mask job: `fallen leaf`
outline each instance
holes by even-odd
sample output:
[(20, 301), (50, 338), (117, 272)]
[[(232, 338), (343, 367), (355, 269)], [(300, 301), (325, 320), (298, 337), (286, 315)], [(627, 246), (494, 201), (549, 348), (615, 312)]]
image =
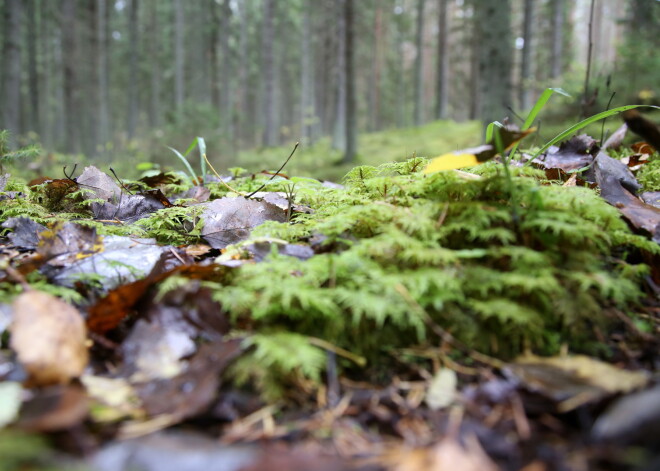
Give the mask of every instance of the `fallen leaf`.
[(431, 380), (426, 395), (425, 400), (430, 409), (435, 410), (441, 409), (447, 407), (455, 400), (458, 380), (455, 371), (448, 368), (440, 368), (435, 374)]
[(646, 118), (638, 111), (633, 109), (623, 112), (622, 116), (628, 127), (631, 131), (641, 137), (657, 150), (660, 150), (660, 127), (653, 122)]
[(4, 228), (13, 230), (7, 236), (10, 241), (15, 247), (23, 249), (35, 249), (40, 242), (39, 234), (47, 229), (44, 225), (39, 224), (28, 218), (22, 217), (17, 218), (9, 218), (1, 225)]
[(586, 134), (582, 134), (565, 141), (553, 152), (550, 150), (544, 155), (536, 159), (534, 162), (538, 166), (545, 169), (559, 169), (567, 173), (589, 166), (593, 162), (598, 150), (597, 142), (592, 138)]
[(214, 248), (221, 249), (247, 238), (253, 228), (269, 220), (286, 222), (286, 212), (272, 204), (262, 201), (257, 201), (240, 197), (225, 197), (202, 205), (204, 210), (201, 216), (205, 222), (200, 235)]
[(0, 383), (0, 429), (1, 429), (15, 420), (18, 415), (22, 400), (22, 388), (21, 383), (8, 381)]
[(33, 432), (50, 432), (69, 429), (82, 423), (89, 413), (89, 403), (84, 389), (78, 384), (52, 386), (36, 391), (33, 397), (24, 402), (16, 426), (22, 429)]
[(122, 190), (114, 179), (94, 166), (87, 166), (80, 176), (76, 178), (76, 182), (88, 191), (83, 192), (83, 199), (102, 199), (109, 202), (114, 202), (118, 201), (122, 194)]
[(29, 376), (28, 383), (35, 386), (44, 386), (54, 384), (64, 384), (81, 375), (88, 362), (88, 355), (85, 324), (81, 315), (74, 307), (47, 293), (32, 290), (22, 293), (12, 303), (13, 315), (10, 344)]
[(648, 383), (649, 378), (645, 373), (619, 369), (614, 366), (583, 355), (552, 357), (539, 357), (530, 355), (519, 358), (513, 363), (508, 364), (505, 371), (515, 376), (526, 389), (544, 396), (557, 403), (559, 412), (566, 412), (574, 409), (584, 404), (616, 394), (629, 392), (644, 386)]

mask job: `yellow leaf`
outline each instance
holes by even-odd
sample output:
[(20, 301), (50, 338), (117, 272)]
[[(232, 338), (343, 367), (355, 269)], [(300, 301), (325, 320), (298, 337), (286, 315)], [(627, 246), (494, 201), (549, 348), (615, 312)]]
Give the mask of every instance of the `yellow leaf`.
[(479, 163), (476, 155), (468, 153), (449, 153), (440, 156), (432, 160), (431, 161), (424, 170), (425, 174), (433, 173), (438, 171), (458, 169), (465, 167), (473, 166)]

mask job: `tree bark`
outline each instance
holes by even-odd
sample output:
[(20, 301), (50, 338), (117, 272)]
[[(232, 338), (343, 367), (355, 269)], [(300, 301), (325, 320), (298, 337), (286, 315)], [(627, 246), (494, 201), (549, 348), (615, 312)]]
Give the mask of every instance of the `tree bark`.
[(563, 0), (552, 0), (552, 40), (551, 63), (551, 78), (557, 78), (562, 74), (563, 68), (563, 59), (562, 55), (563, 51), (563, 41), (564, 37), (563, 33), (564, 19), (564, 4)]
[(369, 128), (372, 133), (380, 129), (380, 99), (382, 70), (384, 37), (383, 30), (383, 9), (382, 0), (375, 0), (374, 25), (374, 34), (372, 67), (371, 76), (371, 86), (369, 92)]
[(106, 145), (110, 138), (109, 94), (109, 55), (108, 51), (109, 15), (109, 6), (107, 0), (97, 0), (97, 34), (98, 52), (97, 61), (98, 87), (97, 91), (99, 107), (98, 112), (98, 139), (102, 146)]
[(262, 142), (264, 146), (275, 146), (277, 143), (277, 138), (275, 126), (274, 103), (275, 72), (274, 55), (273, 51), (274, 29), (275, 0), (264, 0), (262, 32), (262, 74), (264, 86), (263, 99), (263, 111), (264, 129)]
[(64, 117), (66, 142), (65, 146), (66, 152), (80, 152), (79, 131), (79, 121), (76, 117), (80, 116), (77, 104), (78, 83), (77, 70), (77, 59), (78, 53), (77, 49), (76, 28), (76, 0), (62, 0), (62, 57), (64, 73), (63, 91), (64, 93)]
[(39, 96), (40, 96), (39, 83), (39, 78), (37, 62), (38, 53), (37, 48), (37, 41), (39, 34), (38, 12), (36, 2), (36, 0), (30, 0), (26, 1), (28, 21), (27, 35), (28, 53), (28, 81), (29, 85), (28, 90), (29, 98), (28, 129), (41, 134)]
[(501, 120), (506, 116), (511, 105), (511, 86), (512, 52), (513, 48), (510, 30), (510, 0), (504, 0), (494, 2), (487, 0), (474, 0), (475, 8), (475, 14), (474, 19), (475, 25), (488, 25), (488, 27), (477, 27), (478, 35), (478, 67), (479, 99), (481, 106), (479, 117), (486, 124), (497, 120)]
[(336, 3), (337, 9), (336, 13), (338, 17), (336, 24), (337, 30), (336, 60), (335, 67), (336, 90), (335, 115), (332, 145), (333, 149), (339, 150), (345, 153), (347, 148), (346, 135), (347, 137), (347, 125), (346, 121), (347, 113), (346, 107), (347, 97), (347, 92), (346, 87), (347, 81), (346, 74), (347, 70), (346, 63), (346, 2), (349, 0), (342, 0)]
[(355, 159), (357, 148), (357, 131), (356, 108), (355, 81), (354, 56), (354, 0), (344, 0), (345, 4), (345, 58), (346, 100), (346, 150), (343, 159), (343, 163), (352, 163)]
[(21, 133), (21, 53), (20, 46), (21, 42), (23, 7), (22, 0), (6, 0), (5, 5), (3, 59), (3, 68), (4, 81), (2, 103), (2, 122), (0, 128), (4, 128), (15, 134)]
[(220, 118), (221, 130), (225, 136), (231, 136), (233, 124), (231, 109), (233, 90), (231, 82), (231, 55), (229, 39), (230, 39), (230, 27), (231, 11), (230, 0), (223, 0), (220, 16), (220, 51), (222, 60), (219, 72), (220, 102)]
[(415, 89), (414, 116), (415, 126), (421, 126), (424, 122), (424, 16), (425, 0), (418, 0), (417, 5), (416, 38), (415, 42), (417, 51), (415, 61), (414, 76), (415, 74)]
[(535, 0), (525, 0), (524, 5), (523, 34), (523, 47), (521, 51), (521, 70), (519, 88), (519, 104), (521, 110), (526, 111), (530, 106), (531, 92), (530, 88), (533, 77), (532, 74), (532, 58), (534, 53), (533, 36), (533, 25), (535, 13)]
[(159, 10), (159, 2), (150, 1), (149, 40), (149, 54), (151, 59), (150, 68), (150, 89), (149, 124), (151, 128), (156, 128), (160, 126), (161, 104), (161, 69), (160, 65), (161, 53), (160, 43), (161, 39), (160, 33)]
[(137, 126), (139, 109), (138, 104), (138, 56), (139, 52), (138, 33), (138, 22), (139, 0), (130, 0), (129, 19), (129, 72), (128, 95), (127, 120), (127, 135), (128, 139), (133, 139), (135, 135), (135, 130)]
[(185, 97), (185, 73), (184, 30), (185, 26), (184, 19), (183, 0), (175, 0), (175, 105), (177, 114), (179, 118), (183, 108)]
[(316, 115), (314, 83), (314, 75), (312, 57), (312, 43), (311, 10), (313, 7), (309, 0), (305, 0), (303, 6), (302, 52), (301, 55), (301, 80), (300, 117), (301, 139), (304, 144), (311, 144), (314, 139), (314, 130), (316, 126)]
[(449, 74), (448, 32), (448, 17), (447, 13), (448, 7), (448, 0), (438, 0), (438, 43), (437, 72), (436, 115), (436, 119), (447, 119)]

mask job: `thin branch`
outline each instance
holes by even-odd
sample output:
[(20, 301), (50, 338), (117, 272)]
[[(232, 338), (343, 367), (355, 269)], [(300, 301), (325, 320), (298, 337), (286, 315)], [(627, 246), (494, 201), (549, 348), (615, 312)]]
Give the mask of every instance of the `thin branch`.
[(227, 189), (244, 197), (246, 197), (246, 194), (237, 190), (236, 190), (226, 183), (223, 179), (214, 168), (208, 159), (205, 153), (202, 155), (205, 161), (211, 170), (214, 174)]
[(260, 191), (272, 180), (273, 180), (276, 175), (280, 173), (287, 164), (292, 157), (296, 151), (300, 143), (296, 142), (294, 147), (292, 151), (289, 156), (279, 169), (271, 176), (271, 178), (260, 187), (256, 190), (251, 193), (246, 197), (251, 197), (255, 194)]

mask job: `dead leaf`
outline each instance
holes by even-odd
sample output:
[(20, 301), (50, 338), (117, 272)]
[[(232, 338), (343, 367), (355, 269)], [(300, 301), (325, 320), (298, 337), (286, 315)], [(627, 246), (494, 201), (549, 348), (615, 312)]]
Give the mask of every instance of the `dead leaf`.
[[(601, 189), (601, 196), (609, 203), (618, 208), (623, 215), (633, 227), (649, 234), (656, 243), (660, 243), (660, 209), (645, 203), (633, 195), (630, 190), (640, 187), (624, 164), (600, 152), (596, 160), (595, 169), (596, 179)], [(622, 165), (624, 170), (619, 170)]]
[(18, 296), (12, 304), (13, 314), (10, 345), (17, 355), (18, 359), (29, 375), (28, 383), (35, 386), (44, 386), (54, 384), (66, 384), (72, 379), (80, 376), (88, 362), (85, 325), (82, 316), (74, 307), (51, 295), (40, 291), (27, 291)]
[(545, 169), (559, 169), (567, 173), (586, 167), (592, 164), (598, 149), (596, 141), (586, 134), (581, 134), (561, 143), (560, 147), (554, 152), (550, 150), (544, 155), (535, 160), (534, 163), (538, 166)]
[(437, 410), (449, 406), (455, 399), (458, 380), (455, 371), (448, 368), (440, 368), (435, 374), (431, 380), (426, 395), (425, 401), (432, 410)]
[(75, 262), (91, 256), (103, 250), (104, 245), (101, 237), (97, 235), (95, 228), (89, 227), (74, 223), (68, 222), (66, 223), (59, 223), (39, 234), (39, 243), (37, 249), (37, 253), (47, 260), (49, 265), (57, 267), (69, 266)]
[(622, 116), (628, 127), (631, 131), (641, 137), (657, 150), (660, 150), (660, 127), (653, 122), (646, 118), (635, 109), (623, 112)]
[(34, 432), (49, 432), (69, 429), (82, 423), (88, 414), (89, 404), (85, 391), (79, 384), (51, 386), (35, 392), (35, 395), (23, 403), (16, 426), (22, 429)]
[(122, 190), (114, 179), (94, 166), (87, 166), (80, 176), (76, 178), (76, 182), (81, 185), (88, 191), (83, 192), (83, 199), (102, 199), (109, 202), (114, 202), (118, 201), (122, 194)]
[(9, 218), (1, 225), (4, 228), (13, 230), (7, 236), (10, 241), (15, 247), (23, 249), (35, 249), (40, 242), (39, 234), (47, 229), (44, 225), (39, 224), (28, 218), (22, 217), (17, 218)]
[(583, 355), (556, 357), (539, 357), (531, 355), (516, 359), (515, 363), (508, 364), (505, 371), (515, 376), (526, 389), (544, 396), (557, 403), (559, 412), (567, 412), (583, 405), (615, 394), (628, 392), (645, 386), (648, 382), (648, 376), (642, 372), (626, 371), (611, 365)]
[(225, 197), (202, 205), (205, 209), (201, 216), (204, 221), (204, 226), (200, 234), (213, 248), (221, 249), (247, 238), (253, 228), (269, 220), (286, 222), (286, 212), (272, 204), (262, 201), (256, 201), (240, 197)]
[(626, 123), (623, 123), (615, 132), (610, 135), (601, 148), (602, 150), (611, 149), (617, 149), (621, 146), (624, 139), (627, 133), (628, 127)]
[(105, 220), (119, 220), (127, 223), (131, 223), (148, 216), (155, 211), (173, 206), (165, 199), (170, 204), (167, 206), (162, 202), (160, 197), (155, 195), (162, 194), (159, 190), (153, 190), (159, 192), (154, 194), (149, 193), (132, 195), (122, 195), (119, 199), (117, 203), (105, 202), (107, 203), (92, 203), (92, 211), (96, 219)]

